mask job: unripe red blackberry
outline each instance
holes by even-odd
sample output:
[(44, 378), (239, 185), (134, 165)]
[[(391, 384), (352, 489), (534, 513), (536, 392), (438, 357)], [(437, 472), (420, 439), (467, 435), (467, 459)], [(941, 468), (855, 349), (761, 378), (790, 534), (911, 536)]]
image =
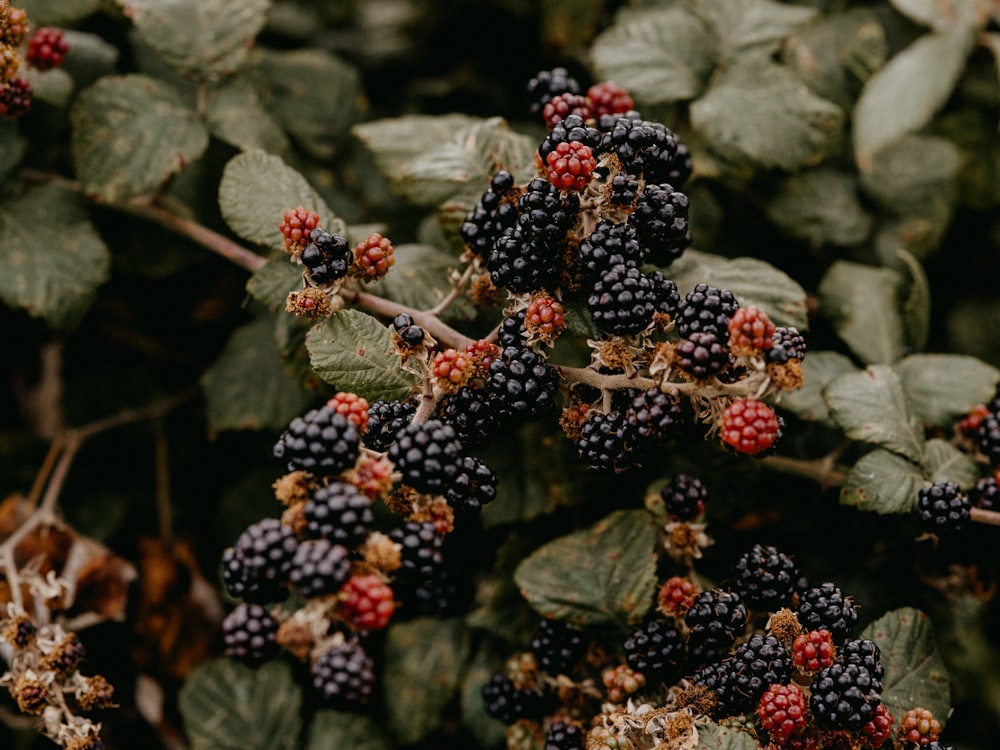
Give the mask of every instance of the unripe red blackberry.
[(824, 582), (819, 585), (808, 588), (799, 592), (799, 601), (796, 613), (800, 624), (807, 631), (824, 629), (830, 632), (835, 644), (839, 644), (849, 638), (854, 629), (858, 617), (856, 608), (850, 597), (844, 595), (840, 588), (831, 582)]
[(772, 348), (774, 343), (773, 338), (776, 329), (766, 312), (755, 306), (751, 305), (746, 307), (740, 307), (734, 313), (728, 324), (728, 343), (734, 354), (750, 356)]
[(930, 533), (946, 533), (960, 531), (970, 519), (971, 502), (966, 494), (960, 491), (956, 483), (948, 481), (934, 483), (918, 491), (917, 511), (922, 525)]
[(394, 441), (387, 450), (387, 457), (402, 475), (402, 482), (421, 492), (434, 494), (443, 492), (458, 472), (458, 460), (463, 448), (454, 428), (438, 420), (428, 420), (420, 423), (412, 423), (404, 427), (398, 432)]
[(804, 673), (812, 674), (831, 665), (836, 657), (836, 650), (831, 633), (824, 629), (802, 632), (794, 638), (792, 645), (792, 659), (797, 668)]
[(677, 367), (681, 370), (697, 380), (705, 380), (721, 373), (729, 367), (732, 361), (730, 350), (712, 333), (705, 331), (695, 331), (687, 338), (682, 339), (676, 344), (675, 353)]
[(346, 707), (366, 702), (372, 693), (375, 680), (374, 663), (360, 644), (351, 642), (331, 646), (314, 661), (311, 669), (314, 687), (325, 702), (333, 706)]
[(894, 718), (888, 709), (883, 703), (876, 707), (874, 717), (862, 726), (860, 732), (862, 739), (862, 746), (874, 750), (882, 747), (892, 736), (892, 729)]
[(661, 489), (660, 493), (667, 514), (679, 520), (686, 521), (694, 520), (703, 513), (708, 497), (708, 491), (700, 479), (691, 475), (681, 473), (676, 475)]
[(525, 311), (525, 328), (530, 335), (537, 336), (542, 342), (551, 342), (562, 332), (566, 324), (563, 306), (559, 301), (546, 294), (539, 294), (532, 298)]
[(311, 232), (319, 227), (320, 221), (318, 213), (307, 209), (302, 206), (287, 210), (279, 226), (279, 230), (283, 237), (283, 245), (286, 252), (295, 255), (301, 253), (308, 243)]
[(18, 48), (27, 37), (30, 30), (28, 14), (24, 9), (16, 7), (10, 7), (8, 0), (0, 0), (0, 43), (5, 44), (13, 48)]
[(591, 181), (596, 165), (596, 160), (593, 155), (591, 148), (577, 141), (559, 143), (546, 157), (545, 162), (549, 181), (558, 188), (565, 191), (583, 191)]
[(435, 354), (431, 363), (431, 373), (442, 390), (446, 392), (452, 392), (465, 385), (474, 374), (475, 366), (474, 360), (468, 353), (452, 348), (448, 348)]
[(577, 115), (585, 120), (591, 117), (587, 98), (579, 94), (566, 92), (555, 96), (542, 108), (542, 115), (548, 129), (550, 130), (570, 115)]
[(337, 614), (355, 630), (369, 631), (386, 628), (395, 610), (394, 591), (378, 574), (353, 575), (343, 586), (338, 594)]
[(361, 544), (370, 532), (373, 522), (372, 501), (355, 486), (346, 482), (336, 481), (314, 489), (304, 507), (307, 533), (311, 536), (325, 538), (351, 549)]
[(60, 66), (69, 50), (69, 46), (65, 39), (61, 29), (49, 27), (42, 27), (35, 32), (29, 40), (26, 58), (29, 65), (40, 71), (46, 71)]
[(391, 241), (377, 232), (369, 235), (365, 240), (358, 243), (353, 249), (353, 262), (350, 267), (352, 274), (361, 280), (366, 282), (379, 280), (385, 277), (389, 270), (395, 264), (395, 250)]
[(632, 110), (634, 103), (632, 98), (626, 89), (613, 81), (605, 81), (593, 85), (587, 90), (586, 101), (591, 115), (595, 118), (611, 115), (620, 115)]
[(357, 425), (359, 432), (363, 433), (366, 429), (369, 417), (369, 402), (355, 393), (339, 391), (327, 401), (326, 406), (332, 409), (334, 413), (342, 414)]
[(781, 430), (780, 422), (772, 407), (756, 399), (736, 399), (727, 406), (722, 414), (720, 434), (723, 444), (742, 454), (749, 455), (757, 455), (769, 450), (778, 440)]
[(734, 567), (732, 585), (748, 608), (763, 612), (769, 612), (786, 606), (790, 603), (795, 583), (799, 576), (798, 570), (791, 558), (778, 550), (774, 546), (757, 544), (739, 558)]
[(542, 111), (546, 104), (556, 96), (566, 93), (577, 94), (581, 92), (580, 84), (570, 74), (566, 68), (562, 66), (540, 71), (527, 82), (526, 90), (530, 103), (530, 114), (536, 114)]
[(323, 538), (301, 542), (296, 549), (289, 574), (289, 581), (307, 598), (337, 592), (350, 576), (351, 566), (349, 549)]
[(700, 590), (690, 578), (679, 576), (671, 576), (660, 586), (657, 596), (657, 608), (665, 614), (671, 615), (678, 619), (683, 619), (698, 594)]
[(13, 118), (22, 116), (30, 110), (32, 102), (32, 87), (24, 78), (13, 77), (5, 84), (0, 85), (0, 117), (8, 117)]
[(357, 424), (346, 416), (335, 411), (335, 406), (325, 405), (292, 420), (273, 447), (273, 456), (283, 460), (287, 471), (303, 470), (318, 475), (332, 476), (338, 474), (354, 465), (359, 452), (360, 436)]
[(266, 608), (260, 605), (242, 603), (227, 615), (222, 624), (222, 629), (226, 655), (238, 661), (252, 665), (258, 664), (277, 655), (279, 650), (276, 640), (278, 623)]
[(799, 687), (793, 684), (772, 684), (765, 691), (757, 705), (757, 714), (760, 724), (769, 734), (773, 742), (781, 744), (792, 735), (803, 730), (809, 718), (808, 699)]

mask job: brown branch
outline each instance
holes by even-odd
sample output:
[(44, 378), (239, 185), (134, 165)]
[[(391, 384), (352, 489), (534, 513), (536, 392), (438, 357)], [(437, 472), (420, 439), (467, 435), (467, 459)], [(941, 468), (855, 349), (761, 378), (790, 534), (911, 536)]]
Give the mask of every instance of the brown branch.
[(763, 457), (759, 461), (763, 467), (778, 472), (802, 477), (814, 480), (824, 488), (843, 486), (846, 476), (845, 472), (836, 466), (833, 454), (815, 459), (801, 459), (779, 455)]
[(1000, 526), (1000, 511), (995, 511), (974, 507), (970, 511), (970, 519), (974, 522), (990, 525)]
[(433, 314), (416, 310), (396, 302), (359, 290), (343, 289), (341, 295), (345, 301), (356, 305), (374, 314), (387, 318), (393, 318), (401, 313), (408, 313), (415, 322), (440, 343), (448, 347), (460, 349), (473, 342), (471, 338), (450, 327)]

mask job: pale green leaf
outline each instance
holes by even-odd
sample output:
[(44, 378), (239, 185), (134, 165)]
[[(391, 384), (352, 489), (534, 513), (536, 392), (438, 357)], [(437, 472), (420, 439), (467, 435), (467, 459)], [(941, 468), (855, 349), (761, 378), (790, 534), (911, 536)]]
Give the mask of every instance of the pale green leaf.
[(650, 514), (643, 510), (624, 510), (614, 512), (593, 526), (556, 539), (535, 550), (515, 570), (514, 579), (526, 600), (543, 616), (567, 621), (580, 626), (614, 624), (625, 626), (640, 622), (651, 605), (656, 586), (657, 528)]
[(955, 26), (974, 25), (981, 22), (990, 9), (990, 0), (891, 0), (892, 5), (901, 13), (915, 21), (936, 30), (946, 30)]
[(876, 153), (904, 135), (917, 131), (925, 125), (949, 98), (966, 64), (966, 60), (977, 38), (974, 27), (956, 26), (943, 31), (926, 34), (898, 53), (866, 83), (855, 106), (852, 118), (855, 160), (863, 172), (869, 168)]
[(317, 711), (309, 726), (307, 736), (303, 750), (330, 750), (334, 748), (350, 748), (350, 750), (392, 750), (393, 745), (379, 721), (373, 717), (362, 713), (324, 709)]
[(134, 74), (125, 76), (106, 76), (80, 94), (70, 111), (72, 155), (76, 173), (86, 192), (104, 202), (114, 202), (154, 192), (167, 180), (200, 157), (208, 144), (208, 133), (193, 111), (175, 90), (166, 84), (143, 75)]
[(23, 309), (31, 316), (41, 318), (53, 327), (67, 329), (75, 327), (94, 301), (97, 290), (110, 276), (110, 255), (101, 237), (91, 224), (87, 210), (77, 194), (53, 185), (32, 189), (12, 201), (0, 204), (0, 300), (11, 307)]
[(668, 8), (652, 8), (624, 9), (616, 16), (614, 25), (596, 37), (589, 52), (598, 80), (613, 80), (628, 90), (639, 107), (693, 99), (700, 93), (715, 64), (716, 41), (705, 23), (688, 8), (679, 6)]
[(779, 192), (767, 204), (768, 215), (780, 228), (791, 236), (806, 240), (816, 246), (827, 244), (838, 246), (858, 245), (868, 237), (872, 227), (872, 218), (861, 205), (858, 194), (858, 185), (855, 175), (831, 168), (821, 168), (790, 176), (783, 181)]
[(838, 106), (815, 95), (787, 68), (764, 59), (753, 58), (724, 71), (703, 96), (691, 105), (692, 125), (706, 145), (725, 160), (739, 167), (779, 168), (791, 171), (817, 163), (839, 147), (844, 114)]
[(69, 46), (69, 50), (60, 68), (70, 74), (79, 88), (84, 88), (103, 76), (115, 73), (120, 57), (119, 49), (98, 34), (70, 29), (63, 29), (63, 36)]
[(838, 335), (864, 363), (891, 363), (901, 358), (905, 353), (903, 321), (900, 313), (898, 296), (901, 279), (899, 273), (893, 269), (870, 266), (849, 261), (836, 261), (827, 270), (820, 282), (818, 292), (821, 310), (833, 325)]
[(755, 50), (774, 51), (780, 43), (797, 28), (816, 18), (818, 14), (815, 8), (766, 0), (697, 0), (693, 4), (694, 11), (709, 24), (718, 40), (720, 61), (724, 64), (732, 64), (742, 53)]
[(319, 377), (338, 390), (355, 393), (371, 402), (381, 399), (389, 400), (403, 397), (411, 393), (416, 382), (415, 377), (401, 368), (399, 357), (391, 351), (392, 341), (390, 330), (373, 317), (357, 310), (345, 309), (333, 314), (326, 322), (315, 325), (308, 333), (306, 343), (312, 365)]
[(760, 746), (749, 732), (738, 728), (709, 723), (698, 727), (698, 743), (695, 750), (757, 750)]
[(843, 374), (830, 383), (824, 393), (831, 415), (848, 437), (883, 447), (918, 464), (922, 462), (923, 431), (897, 373), (889, 365), (872, 365), (863, 371)]
[(915, 608), (905, 607), (887, 613), (864, 628), (859, 637), (873, 640), (879, 646), (884, 673), (882, 701), (897, 720), (914, 707), (926, 708), (944, 726), (951, 709), (951, 688), (946, 666), (937, 648), (933, 625), (925, 613)]
[[(227, 430), (243, 430), (282, 429), (296, 416), (303, 412), (313, 400), (313, 394), (304, 391), (285, 371), (274, 334), (274, 321), (272, 315), (261, 315), (258, 319), (235, 330), (220, 355), (201, 376), (209, 434), (213, 437)], [(253, 377), (246, 377), (247, 373), (253, 373)]]
[(944, 429), (949, 428), (959, 419), (967, 415), (974, 406), (988, 402), (993, 396), (1000, 379), (1000, 370), (975, 357), (966, 355), (932, 353), (934, 354), (915, 354), (906, 357), (894, 365), (915, 412), (926, 426)]
[(980, 468), (973, 457), (945, 440), (940, 438), (931, 438), (925, 445), (924, 473), (929, 482), (955, 482), (961, 489), (966, 490), (974, 486), (980, 477)]
[(193, 78), (214, 79), (233, 72), (245, 59), (249, 48), (266, 21), (269, 0), (241, 0), (235, 3), (228, 0), (118, 0), (127, 16), (131, 18), (140, 36), (164, 61), (181, 74)]
[(277, 120), (263, 106), (254, 87), (243, 77), (226, 79), (217, 86), (210, 88), (206, 99), (205, 120), (213, 135), (241, 150), (259, 149), (278, 155), (288, 153), (289, 141)]
[(280, 157), (256, 149), (234, 156), (224, 168), (219, 189), (219, 205), (223, 217), (231, 229), (244, 240), (268, 247), (281, 246), (283, 240), (279, 227), (286, 211), (300, 206), (318, 213), (321, 226), (329, 232), (341, 234), (347, 230), (345, 224), (336, 217), (319, 194), (298, 171), (287, 165)]
[(301, 690), (294, 680), (289, 665), (282, 661), (269, 661), (257, 668), (247, 667), (227, 657), (201, 663), (187, 676), (178, 696), (178, 706), (193, 750), (295, 750), (302, 724), (300, 713), (302, 698)]
[(103, 0), (18, 0), (13, 6), (25, 10), (31, 23), (34, 27), (49, 26), (70, 26), (98, 11), (103, 4)]
[(253, 273), (247, 282), (247, 291), (256, 299), (264, 304), (273, 311), (284, 310), (286, 301), (290, 292), (302, 287), (302, 267), (294, 263), (287, 257), (281, 257), (270, 261)]
[(401, 745), (417, 743), (442, 724), (442, 712), (457, 692), (470, 646), (468, 632), (459, 618), (442, 620), (422, 617), (416, 619), (391, 625), (387, 633), (385, 647), (385, 666), (382, 682), (386, 693), (387, 725)]
[(777, 326), (794, 326), (801, 332), (808, 330), (808, 318), (806, 304), (806, 292), (794, 279), (765, 261), (750, 257), (727, 258), (713, 254), (689, 249), (665, 270), (665, 274), (676, 282), (682, 296), (687, 293), (698, 283), (706, 283), (714, 287), (731, 291), (741, 306), (755, 305), (766, 312)]
[(849, 470), (840, 492), (840, 502), (845, 505), (854, 506), (861, 510), (885, 514), (908, 514), (915, 511), (918, 491), (926, 485), (920, 466), (899, 455), (880, 448), (865, 454)]
[(809, 351), (802, 361), (804, 380), (803, 386), (797, 390), (782, 394), (778, 406), (794, 414), (800, 419), (832, 426), (836, 426), (827, 408), (823, 393), (827, 385), (841, 375), (859, 370), (847, 356), (834, 351)]

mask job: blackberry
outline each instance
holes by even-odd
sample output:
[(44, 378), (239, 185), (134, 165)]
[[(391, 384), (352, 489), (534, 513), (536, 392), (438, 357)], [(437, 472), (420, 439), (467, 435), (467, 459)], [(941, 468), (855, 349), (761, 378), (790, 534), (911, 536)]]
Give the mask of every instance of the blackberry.
[(310, 232), (308, 243), (302, 251), (300, 258), (307, 271), (309, 278), (317, 285), (326, 286), (346, 276), (353, 259), (353, 250), (347, 238), (337, 234), (332, 234), (320, 228), (316, 228)]
[(700, 331), (712, 333), (721, 341), (728, 341), (728, 323), (739, 305), (731, 291), (714, 288), (704, 283), (699, 283), (680, 301), (675, 322), (678, 335), (682, 338), (689, 338), (692, 333)]
[(361, 645), (355, 642), (334, 645), (320, 655), (313, 663), (311, 669), (314, 687), (324, 701), (331, 705), (348, 706), (366, 702), (372, 692), (375, 680), (374, 663)]
[(698, 380), (705, 380), (722, 372), (732, 364), (732, 357), (729, 348), (722, 343), (714, 333), (703, 331), (694, 331), (687, 337), (677, 342), (675, 351), (676, 357), (676, 363), (679, 369)]
[(731, 646), (746, 629), (748, 618), (748, 611), (737, 593), (716, 588), (707, 590), (699, 594), (685, 615), (684, 621), (689, 630), (688, 644), (700, 643), (712, 646)]
[(641, 442), (637, 433), (628, 422), (624, 412), (614, 411), (607, 413), (590, 411), (581, 427), (581, 436), (577, 442), (577, 449), (590, 470), (597, 472), (619, 473), (635, 467), (641, 462), (640, 446)]
[(551, 724), (546, 734), (544, 750), (584, 750), (585, 744), (585, 734), (579, 725), (571, 722), (555, 720)]
[(442, 566), (429, 577), (420, 581), (407, 596), (404, 604), (411, 604), (417, 614), (438, 618), (454, 617), (468, 611), (468, 604), (474, 596), (474, 588), (471, 581), (466, 576), (462, 576)]
[(610, 204), (617, 207), (628, 209), (634, 208), (639, 192), (639, 180), (637, 176), (621, 172), (612, 177), (607, 184), (607, 198)]
[(501, 423), (500, 416), (490, 403), (485, 389), (465, 385), (453, 393), (445, 394), (435, 407), (433, 417), (452, 427), (465, 450), (484, 448), (496, 433)]
[(488, 256), (493, 245), (502, 234), (516, 224), (518, 215), (515, 203), (511, 201), (501, 201), (492, 190), (487, 190), (465, 219), (459, 230), (460, 236), (471, 253), (485, 260)]
[(594, 228), (579, 244), (578, 253), (585, 272), (592, 281), (597, 281), (607, 272), (615, 266), (621, 265), (639, 267), (644, 260), (643, 251), (633, 228), (627, 223), (615, 223), (608, 220), (602, 220)]
[(306, 598), (337, 592), (350, 576), (351, 570), (350, 554), (348, 549), (327, 539), (319, 539), (300, 542), (293, 558), (289, 578), (291, 582)]
[(627, 407), (626, 420), (640, 440), (648, 441), (665, 440), (678, 430), (683, 412), (677, 397), (663, 392), (655, 386), (634, 395)]
[(0, 84), (0, 117), (16, 118), (24, 115), (30, 110), (33, 96), (33, 89), (27, 80), (19, 77), (13, 77), (5, 84)]
[(683, 473), (674, 476), (668, 484), (662, 488), (660, 493), (667, 513), (675, 518), (684, 521), (692, 521), (703, 513), (708, 499), (708, 490), (699, 478)]
[(806, 344), (804, 338), (795, 327), (782, 327), (778, 326), (772, 335), (772, 346), (765, 351), (767, 361), (779, 364), (783, 364), (790, 360), (803, 360), (806, 352)]
[(403, 477), (401, 481), (420, 492), (435, 494), (442, 492), (457, 473), (459, 456), (463, 447), (454, 428), (436, 419), (420, 423), (411, 423), (399, 431), (394, 442), (389, 446), (386, 455)]
[(990, 409), (980, 422), (976, 436), (979, 450), (987, 459), (990, 465), (995, 468), (1000, 466), (1000, 412), (995, 409)]
[(231, 594), (252, 603), (264, 603), (284, 599), (287, 593), (283, 586), (289, 579), (294, 557), (299, 543), (292, 529), (273, 518), (265, 518), (246, 528), (229, 552), (224, 553), (223, 561), (227, 587)]
[(496, 400), (496, 407), (501, 415), (529, 421), (539, 419), (554, 408), (559, 382), (559, 372), (545, 363), (544, 356), (529, 349), (507, 346), (499, 358), (493, 359), (489, 365), (486, 386), (489, 397)]
[(671, 623), (664, 620), (652, 619), (637, 628), (623, 644), (626, 661), (631, 668), (645, 676), (648, 684), (656, 681), (671, 684), (679, 674), (684, 658), (685, 641), (679, 630)]
[(505, 349), (509, 347), (524, 348), (526, 343), (524, 336), (525, 331), (526, 310), (520, 310), (519, 312), (502, 318), (498, 331), (498, 343)]
[(553, 67), (555, 68), (540, 71), (527, 82), (526, 90), (530, 103), (530, 114), (537, 114), (541, 112), (546, 104), (550, 102), (554, 97), (564, 93), (581, 94), (582, 90), (577, 80), (571, 76), (565, 67)]
[(560, 143), (567, 143), (576, 141), (590, 148), (596, 154), (601, 143), (602, 136), (601, 131), (586, 124), (585, 120), (577, 114), (569, 114), (560, 122), (553, 126), (549, 132), (541, 142), (537, 150), (538, 158), (541, 164), (545, 164), (549, 154), (553, 152)]
[(675, 135), (677, 144), (676, 151), (669, 170), (665, 176), (665, 181), (670, 184), (678, 188), (682, 187), (687, 181), (693, 173), (693, 162), (689, 148)]
[(226, 616), (222, 624), (222, 630), (226, 655), (238, 661), (252, 665), (259, 664), (277, 655), (279, 650), (276, 640), (278, 624), (265, 607), (255, 604), (243, 604), (238, 606)]
[(369, 416), (367, 426), (363, 438), (365, 445), (373, 450), (384, 451), (390, 446), (401, 429), (411, 422), (418, 406), (413, 401), (389, 400), (377, 400), (370, 405), (368, 411)]
[(648, 261), (659, 266), (666, 266), (679, 258), (691, 243), (691, 235), (688, 221), (689, 203), (687, 195), (674, 189), (670, 184), (647, 184), (638, 198), (635, 209), (629, 216), (629, 224), (635, 228), (637, 237), (648, 252)]
[(647, 275), (653, 285), (656, 301), (655, 306), (656, 312), (674, 318), (680, 303), (680, 295), (676, 284), (673, 280), (665, 278), (661, 273), (654, 271)]
[(777, 684), (787, 684), (791, 681), (793, 669), (789, 652), (775, 636), (754, 633), (746, 642), (742, 643), (724, 663), (727, 668), (721, 672), (716, 692), (718, 700), (716, 715), (720, 717), (733, 716), (751, 713), (769, 686)]
[(540, 620), (530, 646), (530, 650), (534, 655), (539, 668), (550, 675), (571, 674), (574, 668), (583, 656), (587, 646), (587, 641), (581, 632), (562, 621), (545, 618)]
[(612, 125), (603, 131), (600, 143), (596, 150), (600, 153), (614, 155), (625, 172), (644, 176), (647, 185), (667, 182), (668, 176), (678, 168), (675, 162), (678, 152), (678, 140), (674, 133), (661, 123), (629, 117), (628, 115), (617, 118)]
[(875, 709), (881, 704), (881, 683), (859, 663), (838, 661), (817, 673), (810, 686), (811, 692), (810, 705), (813, 715), (819, 723), (833, 729), (859, 730), (875, 717)]
[(798, 577), (798, 570), (791, 558), (779, 551), (775, 547), (756, 544), (752, 549), (741, 556), (735, 566), (733, 578), (734, 589), (738, 592), (742, 601), (751, 609), (767, 612), (779, 609), (790, 604), (794, 583)]
[(336, 475), (353, 466), (359, 454), (360, 434), (357, 425), (345, 415), (336, 413), (329, 404), (292, 420), (273, 447), (273, 456), (283, 460), (288, 471), (302, 470), (319, 475)]
[(858, 616), (853, 602), (833, 582), (825, 582), (800, 592), (798, 605), (796, 612), (800, 623), (805, 630), (814, 630), (825, 629), (830, 632), (835, 643), (840, 643), (849, 637), (855, 627)]
[(1000, 510), (1000, 489), (994, 476), (980, 478), (976, 485), (967, 493), (972, 507), (979, 508), (985, 510), (996, 511)]
[(960, 491), (956, 482), (937, 482), (919, 490), (917, 509), (920, 522), (927, 531), (934, 533), (959, 532), (970, 519), (971, 502), (968, 496)]
[(548, 703), (542, 693), (525, 689), (517, 689), (512, 680), (501, 673), (496, 673), (482, 689), (484, 707), (487, 713), (508, 726), (520, 719), (539, 719), (545, 715)]
[(445, 496), (448, 502), (457, 509), (468, 511), (476, 511), (496, 498), (498, 477), (494, 471), (484, 462), (474, 456), (462, 456), (459, 460), (459, 468), (454, 480), (450, 483), (445, 492)]
[(649, 325), (656, 310), (657, 296), (653, 282), (636, 267), (623, 264), (619, 264), (605, 271), (594, 285), (587, 299), (587, 305), (595, 324), (600, 330), (610, 334), (624, 336), (638, 333)]
[(579, 197), (572, 194), (566, 194), (544, 178), (534, 178), (525, 187), (524, 191), (516, 201), (519, 214), (518, 225), (523, 227), (532, 237), (545, 241), (557, 241), (564, 237), (569, 230), (573, 228), (580, 210)]
[(407, 521), (403, 526), (393, 529), (389, 535), (391, 540), (401, 545), (402, 571), (421, 577), (431, 576), (443, 563), (442, 549), (443, 539), (432, 522)]
[(876, 643), (869, 639), (851, 639), (841, 644), (836, 653), (836, 661), (859, 664), (871, 674), (875, 680), (881, 681), (884, 677), (884, 668), (881, 662), (880, 650)]
[(400, 349), (407, 351), (422, 346), (426, 340), (426, 334), (423, 328), (417, 325), (411, 315), (407, 313), (400, 313), (393, 320), (391, 324), (394, 332), (393, 337), (394, 342)]
[(343, 482), (332, 482), (313, 491), (304, 508), (307, 532), (311, 535), (325, 538), (349, 548), (353, 548), (361, 544), (368, 535), (373, 522), (372, 502), (353, 485)]

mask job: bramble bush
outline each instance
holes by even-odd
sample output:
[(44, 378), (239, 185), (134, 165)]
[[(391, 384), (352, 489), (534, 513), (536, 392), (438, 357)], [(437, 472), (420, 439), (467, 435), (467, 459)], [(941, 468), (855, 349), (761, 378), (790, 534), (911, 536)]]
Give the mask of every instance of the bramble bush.
[(1000, 12), (990, 0), (517, 2), (246, 0), (0, 0), (0, 309), (5, 332), (0, 549), (0, 742), (5, 747), (237, 749), (471, 747), (552, 750), (887, 750), (992, 748), (1000, 729), (996, 531), (1000, 521), (1000, 302), (995, 289), (1000, 171)]

